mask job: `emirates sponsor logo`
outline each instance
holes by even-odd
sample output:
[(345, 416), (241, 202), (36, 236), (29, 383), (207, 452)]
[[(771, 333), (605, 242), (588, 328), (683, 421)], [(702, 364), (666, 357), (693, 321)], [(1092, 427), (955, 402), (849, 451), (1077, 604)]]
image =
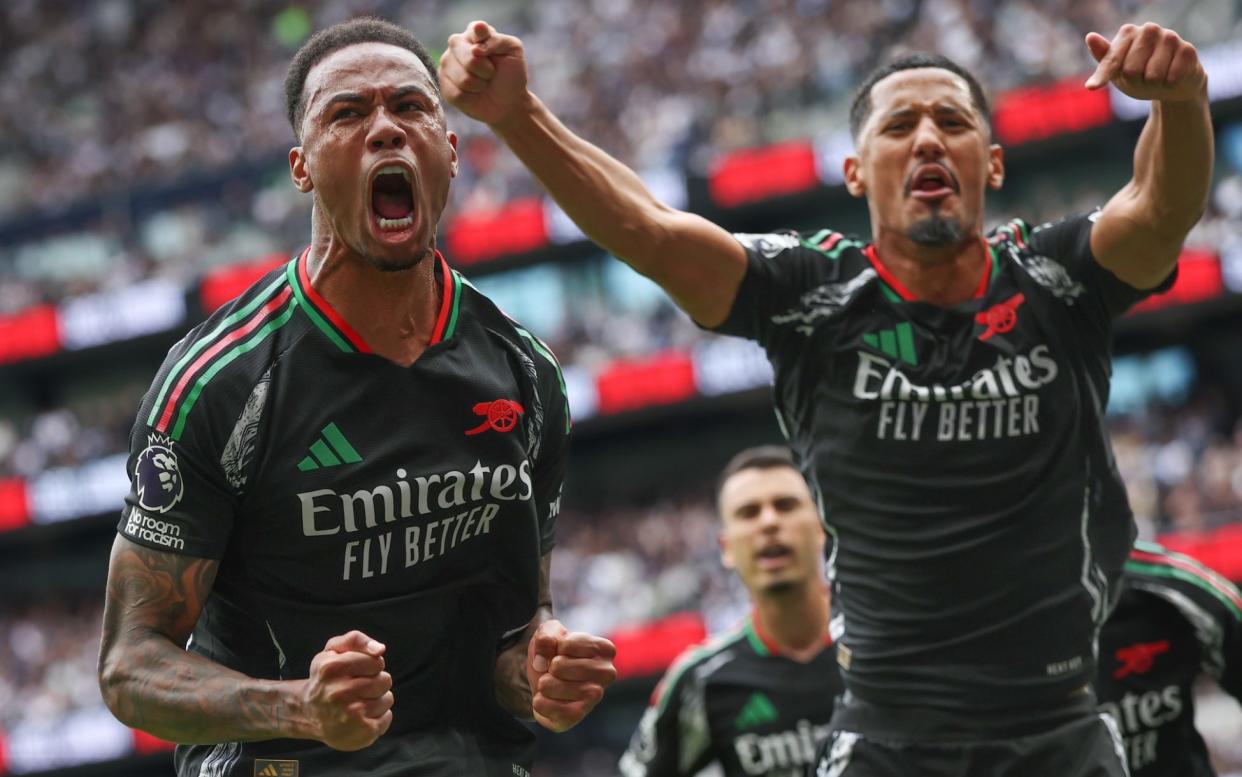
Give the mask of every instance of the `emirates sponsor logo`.
[(911, 380), (896, 361), (865, 351), (858, 351), (859, 361), (853, 385), (853, 395), (857, 400), (880, 401), (876, 427), (876, 439), (906, 441), (933, 439), (940, 441), (971, 441), (1019, 437), (1040, 432), (1040, 399), (1038, 391), (1058, 378), (1060, 370), (1047, 345), (1038, 345), (1026, 354), (998, 357), (991, 367), (981, 369), (965, 382), (949, 385), (934, 383), (925, 386)]
[(735, 752), (744, 771), (751, 775), (802, 775), (807, 765), (813, 763), (817, 746), (828, 737), (831, 730), (830, 725), (815, 725), (801, 718), (794, 729), (763, 735), (751, 733), (741, 735), (734, 739)]
[[(408, 568), (445, 556), (475, 538), (491, 534), (492, 522), (501, 513), (501, 502), (531, 502), (534, 494), (529, 459), (518, 464), (484, 465), (479, 461), (468, 471), (453, 470), (410, 477), (403, 467), (396, 470), (396, 480), (344, 494), (328, 488), (298, 493), (302, 531), (305, 537), (330, 537), (338, 534), (342, 540), (342, 581), (369, 578)], [(389, 526), (403, 520), (404, 527)], [(432, 520), (417, 519), (435, 514)]]

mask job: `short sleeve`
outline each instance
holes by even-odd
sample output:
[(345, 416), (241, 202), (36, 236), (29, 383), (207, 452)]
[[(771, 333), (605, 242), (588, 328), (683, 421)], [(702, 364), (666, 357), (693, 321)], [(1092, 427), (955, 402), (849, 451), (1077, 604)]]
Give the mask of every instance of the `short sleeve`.
[(697, 773), (709, 762), (710, 754), (706, 717), (701, 690), (694, 681), (692, 668), (685, 663), (676, 662), (657, 687), (619, 764), (621, 777), (688, 777)]
[(143, 401), (131, 433), (127, 472), (131, 482), (117, 531), (133, 542), (152, 548), (192, 556), (217, 559), (222, 556), (231, 533), (238, 499), (236, 489), (230, 484), (221, 461), (229, 430), (213, 428), (213, 421), (228, 414), (214, 412), (212, 392), (191, 396), (178, 377), (178, 366), (193, 340), (189, 337), (173, 348)]
[(797, 232), (734, 235), (744, 248), (747, 256), (747, 269), (727, 318), (713, 331), (753, 339), (771, 351), (781, 333), (794, 330), (792, 317), (796, 317), (804, 295), (822, 285), (837, 280), (839, 265), (832, 250), (858, 244), (837, 233), (825, 231), (815, 236), (816, 242), (805, 241)]
[[(1030, 247), (1035, 257), (1024, 263), (1035, 278), (1064, 300), (1073, 301), (1081, 296), (1097, 324), (1105, 326), (1147, 297), (1167, 290), (1175, 280), (1176, 270), (1160, 285), (1152, 289), (1138, 289), (1121, 280), (1109, 270), (1098, 264), (1091, 250), (1090, 236), (1093, 227), (1101, 212), (1098, 208), (1091, 212), (1072, 215), (1060, 221), (1039, 226), (1030, 231)], [(1020, 242), (1025, 225), (1018, 220), (1009, 227)]]
[(1214, 679), (1231, 695), (1242, 701), (1242, 592), (1228, 579), (1188, 556), (1170, 551), (1152, 543), (1138, 543), (1127, 562), (1126, 569), (1131, 585), (1161, 597), (1175, 606), (1192, 628), (1200, 647), (1200, 659), (1203, 671)]

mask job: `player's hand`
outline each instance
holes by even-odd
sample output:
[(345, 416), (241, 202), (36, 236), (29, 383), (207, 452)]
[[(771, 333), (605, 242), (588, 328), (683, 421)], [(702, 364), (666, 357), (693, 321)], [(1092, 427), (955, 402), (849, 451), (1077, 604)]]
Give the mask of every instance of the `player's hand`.
[(528, 644), (527, 674), (532, 693), (531, 707), (535, 721), (553, 732), (563, 732), (580, 722), (601, 700), (605, 691), (617, 678), (613, 663), (616, 653), (616, 646), (607, 639), (580, 632), (568, 632), (559, 621), (549, 620), (540, 625)]
[(392, 720), (392, 676), (384, 670), (385, 646), (359, 631), (353, 631), (328, 640), (323, 650), (311, 660), (309, 677), (304, 686), (303, 700), (315, 738), (337, 750), (352, 751), (367, 747), (388, 730)]
[(518, 109), (529, 96), (527, 89), (527, 73), (522, 42), (517, 37), (501, 34), (483, 20), (469, 23), (464, 32), (451, 35), (439, 64), (439, 78), (442, 94), (447, 101), (468, 116), (491, 126), (500, 124)]
[(1100, 89), (1111, 81), (1123, 93), (1135, 99), (1146, 100), (1178, 101), (1206, 97), (1207, 76), (1194, 46), (1183, 40), (1176, 32), (1148, 22), (1140, 27), (1131, 24), (1123, 25), (1112, 41), (1094, 32), (1088, 33), (1085, 40), (1091, 54), (1098, 62), (1097, 68), (1085, 84), (1088, 89)]

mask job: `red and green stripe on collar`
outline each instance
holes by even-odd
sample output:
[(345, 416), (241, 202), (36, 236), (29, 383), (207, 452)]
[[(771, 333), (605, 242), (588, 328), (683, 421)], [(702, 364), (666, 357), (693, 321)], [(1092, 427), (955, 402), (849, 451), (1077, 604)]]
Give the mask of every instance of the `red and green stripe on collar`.
[(284, 278), (277, 278), (246, 304), (220, 321), (212, 331), (196, 340), (166, 374), (147, 420), (147, 425), (175, 440), (180, 439), (188, 417), (207, 384), (230, 363), (256, 347), (290, 320), (297, 304), (293, 291)]
[[(230, 363), (256, 347), (291, 320), (296, 308), (300, 307), (316, 327), (342, 351), (350, 353), (371, 353), (370, 349), (362, 339), (310, 284), (305, 267), (309, 248), (288, 263), (284, 274), (271, 282), (248, 302), (221, 320), (211, 331), (194, 342), (167, 373), (147, 418), (147, 425), (177, 441), (183, 434), (188, 417), (207, 384)], [(461, 279), (436, 252), (436, 259), (443, 274), (443, 294), (431, 345), (445, 341), (455, 333), (459, 317)]]
[[(863, 249), (863, 253), (878, 275), (881, 281), (881, 286), (886, 298), (893, 302), (915, 302), (919, 299), (897, 279), (879, 257), (874, 242)], [(997, 271), (998, 264), (995, 247), (981, 239), (986, 265), (973, 295), (973, 299), (981, 299), (986, 293), (989, 286)]]
[[(290, 284), (311, 321), (341, 350), (348, 353), (371, 353), (372, 351), (360, 335), (344, 319), (313, 287), (309, 278), (307, 263), (309, 251), (309, 246), (298, 258), (289, 263), (286, 271)], [(429, 345), (435, 345), (451, 338), (456, 331), (459, 315), (462, 280), (448, 265), (440, 253), (435, 251), (435, 261), (441, 273), (443, 289), (435, 326)]]

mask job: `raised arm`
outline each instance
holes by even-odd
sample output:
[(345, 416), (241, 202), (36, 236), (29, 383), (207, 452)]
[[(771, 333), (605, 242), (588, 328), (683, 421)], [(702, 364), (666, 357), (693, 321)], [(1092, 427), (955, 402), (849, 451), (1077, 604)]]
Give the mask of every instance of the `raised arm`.
[(745, 250), (722, 228), (696, 215), (674, 209), (656, 199), (635, 173), (594, 145), (571, 133), (528, 88), (522, 42), (515, 37), (501, 34), (484, 22), (472, 22), (463, 33), (451, 36), (438, 70), (444, 97), (465, 114), (489, 125), (534, 175), (576, 224), (596, 243), (663, 287), (681, 308), (702, 325), (713, 326), (725, 321), (746, 270)]
[(100, 686), (106, 705), (121, 722), (167, 740), (182, 743), (209, 743), (287, 738), (316, 739), (343, 751), (369, 746), (391, 724), (391, 677), (382, 669), (384, 647), (357, 631), (332, 639), (312, 662), (309, 679), (281, 681), (253, 679), (184, 649), (213, 584), (218, 566), (216, 561), (151, 549), (118, 536), (113, 545), (109, 566), (99, 669)]
[(1107, 203), (1091, 234), (1091, 248), (1096, 260), (1122, 280), (1139, 289), (1153, 288), (1166, 279), (1174, 267), (1186, 236), (1203, 213), (1210, 189), (1213, 154), (1213, 134), (1208, 103), (1206, 74), (1194, 47), (1172, 31), (1150, 23), (1140, 27), (1125, 24), (1111, 41), (1095, 33), (1087, 34), (1086, 43), (1099, 64), (1086, 86), (1092, 89), (1104, 88), (1109, 81), (1130, 97), (1151, 101), (1151, 113), (1135, 149), (1133, 178)]

